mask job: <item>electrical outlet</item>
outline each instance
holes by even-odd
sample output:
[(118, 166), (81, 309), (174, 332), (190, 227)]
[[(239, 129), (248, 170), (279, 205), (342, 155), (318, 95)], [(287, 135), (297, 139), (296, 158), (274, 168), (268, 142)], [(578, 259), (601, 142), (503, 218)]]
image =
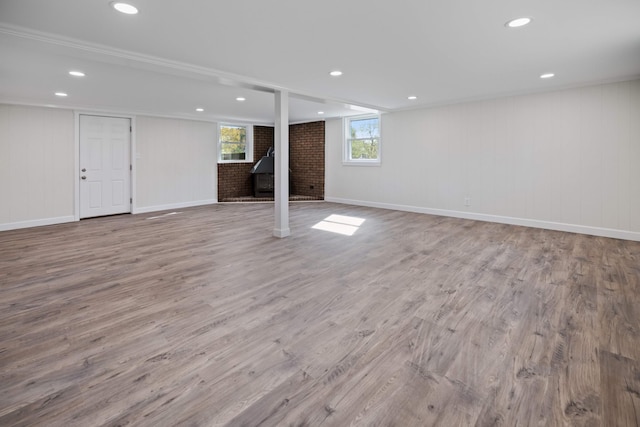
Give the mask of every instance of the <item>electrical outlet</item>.
[(471, 198), (469, 197), (465, 197), (464, 202), (464, 206), (471, 206)]

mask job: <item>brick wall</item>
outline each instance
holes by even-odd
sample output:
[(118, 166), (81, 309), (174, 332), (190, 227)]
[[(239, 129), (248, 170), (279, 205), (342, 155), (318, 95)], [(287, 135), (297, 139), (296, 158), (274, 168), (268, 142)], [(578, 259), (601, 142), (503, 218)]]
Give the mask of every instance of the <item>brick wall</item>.
[[(290, 170), (291, 194), (308, 196), (312, 196), (320, 199), (324, 199), (324, 165), (325, 125), (324, 121), (293, 125), (289, 127), (290, 155)], [(254, 126), (254, 163), (228, 163), (218, 164), (218, 200), (222, 201), (226, 198), (248, 196), (253, 195), (251, 176), (249, 172), (253, 165), (265, 155), (269, 147), (274, 146), (274, 128), (265, 126)]]
[(254, 126), (254, 164), (258, 162), (262, 157), (266, 155), (267, 151), (270, 147), (274, 147), (274, 128), (265, 126)]
[(254, 163), (224, 163), (218, 164), (218, 200), (221, 201), (226, 198), (233, 197), (252, 196), (253, 192), (250, 171), (254, 164), (265, 155), (269, 147), (273, 146), (274, 142), (274, 128), (263, 126), (253, 126), (254, 136)]
[(325, 121), (314, 122), (292, 125), (289, 128), (291, 178), (292, 194), (299, 195), (312, 196), (320, 199), (324, 199), (325, 151)]

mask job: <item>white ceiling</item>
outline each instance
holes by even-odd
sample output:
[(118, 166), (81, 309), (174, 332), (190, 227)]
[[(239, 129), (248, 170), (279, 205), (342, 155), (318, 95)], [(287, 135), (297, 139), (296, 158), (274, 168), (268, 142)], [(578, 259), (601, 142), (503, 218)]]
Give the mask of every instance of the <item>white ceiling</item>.
[[(216, 120), (273, 123), (274, 89), (291, 92), (290, 122), (298, 122), (359, 113), (368, 109), (390, 111), (549, 90), (640, 76), (640, 1), (636, 0), (400, 0), (396, 1), (330, 0), (313, 3), (301, 0), (239, 0), (222, 2), (207, 0), (130, 0), (141, 12), (129, 17), (114, 11), (106, 0), (0, 0), (0, 102), (7, 102)], [(504, 27), (508, 20), (521, 16), (533, 17), (533, 23), (517, 30)], [(66, 75), (73, 68), (88, 73), (82, 80)], [(328, 72), (339, 68), (345, 75), (333, 79)], [(554, 79), (540, 80), (540, 73), (555, 72)], [(63, 90), (70, 95), (62, 100), (52, 94)], [(248, 99), (241, 103), (235, 100), (239, 95)], [(417, 95), (416, 101), (407, 100), (407, 95)], [(205, 108), (203, 113), (194, 112), (197, 107)]]

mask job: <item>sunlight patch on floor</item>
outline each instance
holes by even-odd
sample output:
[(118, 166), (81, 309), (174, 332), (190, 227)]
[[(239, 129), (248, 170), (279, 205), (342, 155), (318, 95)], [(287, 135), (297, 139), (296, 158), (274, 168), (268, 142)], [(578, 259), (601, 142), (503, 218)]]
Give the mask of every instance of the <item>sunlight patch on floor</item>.
[(145, 218), (148, 220), (150, 220), (162, 218), (169, 216), (176, 215), (181, 213), (183, 212), (172, 212), (161, 215)]
[(314, 229), (331, 232), (348, 236), (352, 236), (366, 220), (361, 218), (339, 215), (332, 214), (312, 227)]

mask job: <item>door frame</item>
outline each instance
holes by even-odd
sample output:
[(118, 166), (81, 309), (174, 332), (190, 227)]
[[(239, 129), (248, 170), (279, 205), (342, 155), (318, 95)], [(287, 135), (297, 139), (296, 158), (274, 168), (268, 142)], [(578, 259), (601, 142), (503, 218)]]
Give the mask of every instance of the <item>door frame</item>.
[(74, 221), (80, 221), (80, 127), (80, 116), (85, 115), (105, 117), (129, 119), (131, 124), (130, 145), (130, 155), (132, 170), (130, 171), (131, 175), (130, 186), (131, 184), (130, 192), (132, 200), (131, 207), (131, 214), (136, 213), (136, 170), (137, 172), (136, 163), (136, 116), (131, 114), (112, 113), (97, 111), (79, 111), (74, 111), (74, 211)]

